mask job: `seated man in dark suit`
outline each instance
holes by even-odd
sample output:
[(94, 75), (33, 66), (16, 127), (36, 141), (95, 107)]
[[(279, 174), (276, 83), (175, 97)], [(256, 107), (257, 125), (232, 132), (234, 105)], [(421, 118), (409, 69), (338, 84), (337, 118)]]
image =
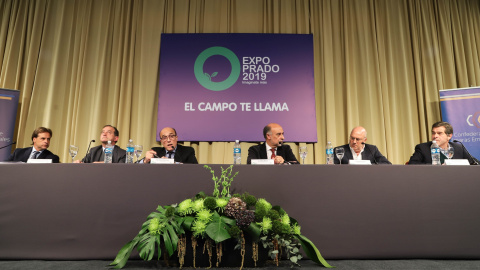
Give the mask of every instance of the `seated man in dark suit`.
[(335, 149), (340, 148), (344, 148), (344, 155), (342, 159), (342, 164), (348, 164), (350, 160), (369, 160), (373, 164), (392, 164), (386, 157), (384, 157), (375, 145), (365, 144), (367, 140), (367, 133), (364, 127), (359, 126), (351, 130), (350, 136), (350, 140), (349, 144), (344, 145), (334, 148), (334, 164), (341, 164), (335, 153)]
[[(462, 146), (463, 145), (457, 143), (449, 142), (453, 135), (453, 127), (447, 122), (435, 122), (432, 126), (432, 141), (424, 143), (416, 145), (415, 150), (408, 163), (413, 165), (418, 164), (432, 164), (431, 151), (431, 147), (433, 139), (441, 149), (446, 149), (450, 146), (452, 146), (454, 150), (454, 154), (452, 159), (468, 159), (470, 164), (475, 164), (474, 158), (469, 155)], [(441, 165), (446, 158), (441, 152)]]
[[(105, 154), (104, 154), (105, 148), (109, 141), (111, 141), (111, 144), (115, 146), (112, 152), (112, 163), (125, 163), (126, 157), (126, 151), (115, 144), (118, 142), (119, 136), (119, 132), (117, 128), (111, 125), (105, 125), (102, 129), (101, 135), (100, 137), (101, 145), (92, 148), (82, 160), (81, 163), (104, 163)], [(76, 159), (75, 163), (80, 163), (80, 161)]]
[(249, 147), (248, 153), (247, 164), (251, 164), (251, 159), (273, 159), (275, 164), (283, 164), (286, 162), (298, 164), (298, 162), (289, 145), (283, 145), (284, 137), (284, 132), (282, 127), (278, 124), (274, 123), (271, 123), (264, 127), (263, 131), (263, 135), (266, 141), (259, 145)]
[(184, 146), (178, 144), (178, 138), (177, 133), (175, 129), (170, 127), (165, 127), (167, 128), (162, 129), (159, 135), (162, 143), (163, 147), (153, 147), (151, 150), (147, 151), (145, 157), (141, 162), (146, 163), (150, 163), (151, 159), (155, 157), (158, 158), (173, 158), (175, 162), (181, 163), (185, 163), (198, 164), (198, 162), (195, 155), (195, 151), (192, 147)]
[(32, 143), (33, 147), (22, 148), (20, 149), (15, 149), (15, 150), (6, 161), (19, 161), (26, 162), (30, 159), (52, 159), (52, 163), (59, 163), (59, 157), (48, 150), (47, 149), (49, 146), (52, 135), (52, 131), (49, 129), (44, 127), (40, 127), (35, 129), (32, 135)]

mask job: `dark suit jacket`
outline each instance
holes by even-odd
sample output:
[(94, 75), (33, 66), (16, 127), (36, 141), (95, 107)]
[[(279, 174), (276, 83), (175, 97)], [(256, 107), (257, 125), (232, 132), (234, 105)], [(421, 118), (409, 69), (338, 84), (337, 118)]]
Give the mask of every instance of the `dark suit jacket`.
[[(409, 164), (432, 164), (431, 153), (431, 149), (432, 141), (416, 145), (415, 150), (408, 163)], [(454, 150), (454, 154), (452, 159), (468, 159), (470, 164), (473, 164), (474, 162), (464, 150), (461, 144), (450, 142), (449, 141), (449, 145), (453, 146)]]
[[(82, 162), (87, 163), (91, 163), (100, 161), (104, 161), (104, 154), (103, 150), (102, 145), (100, 145), (90, 149), (90, 151), (82, 160)], [(126, 157), (126, 150), (123, 149), (116, 145), (114, 145), (113, 153), (112, 158), (112, 163), (125, 163)]]
[[(362, 160), (369, 160), (373, 164), (392, 164), (386, 157), (381, 154), (381, 153), (375, 145), (365, 144), (365, 146), (364, 150), (361, 154), (362, 156)], [(345, 153), (343, 158), (342, 159), (342, 164), (348, 164), (349, 160), (353, 159), (353, 155), (349, 146), (349, 144), (339, 146), (334, 149), (334, 164), (340, 164), (340, 160), (336, 157), (335, 153), (335, 149), (341, 147), (345, 149)]]
[[(184, 146), (177, 144), (177, 147), (175, 151), (174, 160), (176, 162), (195, 164), (198, 164), (198, 162), (195, 155), (195, 151), (192, 147)], [(163, 147), (153, 147), (152, 150), (154, 150), (159, 158), (166, 156), (166, 149)]]
[[(254, 159), (267, 159), (266, 147), (265, 143), (261, 143), (263, 144), (252, 146), (250, 147), (248, 151), (247, 164), (251, 164), (251, 160)], [(286, 163), (287, 162), (294, 162), (298, 164), (299, 164), (289, 145), (283, 145), (279, 147), (278, 146), (276, 155), (278, 156), (282, 156)]]
[[(21, 148), (15, 149), (15, 150), (6, 161), (18, 161), (27, 162), (32, 151), (33, 147), (28, 147), (26, 148)], [(52, 159), (52, 163), (59, 163), (59, 157), (48, 150), (46, 149), (36, 158), (39, 159)]]

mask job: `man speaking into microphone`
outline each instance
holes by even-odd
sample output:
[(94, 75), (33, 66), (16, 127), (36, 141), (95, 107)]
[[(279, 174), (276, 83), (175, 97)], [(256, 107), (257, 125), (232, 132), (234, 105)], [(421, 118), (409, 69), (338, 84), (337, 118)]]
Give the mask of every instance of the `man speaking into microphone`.
[[(348, 164), (350, 160), (369, 160), (373, 164), (393, 164), (385, 157), (381, 153), (375, 145), (366, 144), (367, 138), (367, 130), (363, 127), (359, 126), (354, 128), (353, 128), (350, 134), (349, 143), (341, 146), (336, 147), (334, 150), (338, 148), (344, 148), (344, 155), (341, 164)], [(339, 160), (334, 154), (334, 164), (340, 164)]]
[(259, 145), (251, 146), (248, 151), (247, 164), (251, 164), (251, 159), (273, 159), (275, 164), (282, 164), (286, 163), (299, 164), (289, 145), (283, 145), (284, 137), (284, 132), (282, 127), (278, 124), (274, 123), (271, 123), (264, 127), (263, 131), (263, 135), (266, 141)]

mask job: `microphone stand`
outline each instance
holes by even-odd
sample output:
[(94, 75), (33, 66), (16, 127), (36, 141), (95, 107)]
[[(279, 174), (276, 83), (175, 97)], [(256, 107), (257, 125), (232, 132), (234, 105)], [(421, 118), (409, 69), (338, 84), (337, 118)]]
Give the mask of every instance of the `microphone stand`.
[(1, 149), (8, 147), (14, 144), (16, 144), (16, 140), (15, 142), (9, 144), (5, 146), (1, 147), (0, 148)]
[(363, 142), (361, 143), (365, 146), (363, 147), (366, 148), (371, 155), (372, 155), (374, 163), (377, 165), (378, 165), (378, 162), (377, 162), (375, 157), (372, 152), (368, 147), (367, 149), (367, 144), (366, 146), (365, 142)]
[(461, 141), (455, 140), (452, 142), (459, 143), (461, 144), (464, 151), (466, 152), (473, 162), (473, 165), (479, 165), (479, 161), (469, 153), (469, 152)]
[(84, 159), (88, 156), (90, 149), (91, 143), (96, 141), (94, 139), (90, 141), (89, 144), (86, 154), (84, 158)]

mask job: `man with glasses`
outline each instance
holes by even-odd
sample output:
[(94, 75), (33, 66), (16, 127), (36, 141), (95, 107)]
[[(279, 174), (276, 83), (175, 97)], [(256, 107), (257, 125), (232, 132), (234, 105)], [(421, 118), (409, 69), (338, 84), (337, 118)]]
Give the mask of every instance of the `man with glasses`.
[[(335, 149), (340, 148), (344, 148), (344, 155), (342, 159), (342, 164), (348, 164), (350, 160), (369, 160), (373, 164), (392, 164), (387, 158), (383, 156), (375, 145), (366, 144), (367, 138), (367, 133), (364, 127), (359, 126), (351, 130), (350, 136), (350, 140), (349, 144), (344, 145), (336, 147)], [(334, 164), (340, 164), (339, 159), (334, 154)]]
[(104, 163), (104, 159), (105, 155), (104, 154), (105, 148), (109, 140), (111, 143), (114, 147), (112, 153), (112, 163), (125, 163), (126, 157), (126, 151), (118, 146), (116, 144), (119, 138), (119, 132), (117, 128), (113, 126), (109, 125), (105, 125), (102, 129), (100, 139), (101, 145), (92, 148), (87, 154), (81, 161), (77, 160), (73, 162), (78, 163)]
[(170, 127), (165, 127), (167, 128), (162, 129), (159, 135), (160, 135), (161, 143), (164, 147), (154, 147), (150, 150), (146, 152), (145, 158), (143, 159), (143, 163), (150, 163), (152, 158), (173, 158), (175, 162), (184, 163), (199, 164), (196, 158), (194, 149), (191, 147), (184, 146), (177, 144), (178, 140), (177, 133), (175, 129)]

